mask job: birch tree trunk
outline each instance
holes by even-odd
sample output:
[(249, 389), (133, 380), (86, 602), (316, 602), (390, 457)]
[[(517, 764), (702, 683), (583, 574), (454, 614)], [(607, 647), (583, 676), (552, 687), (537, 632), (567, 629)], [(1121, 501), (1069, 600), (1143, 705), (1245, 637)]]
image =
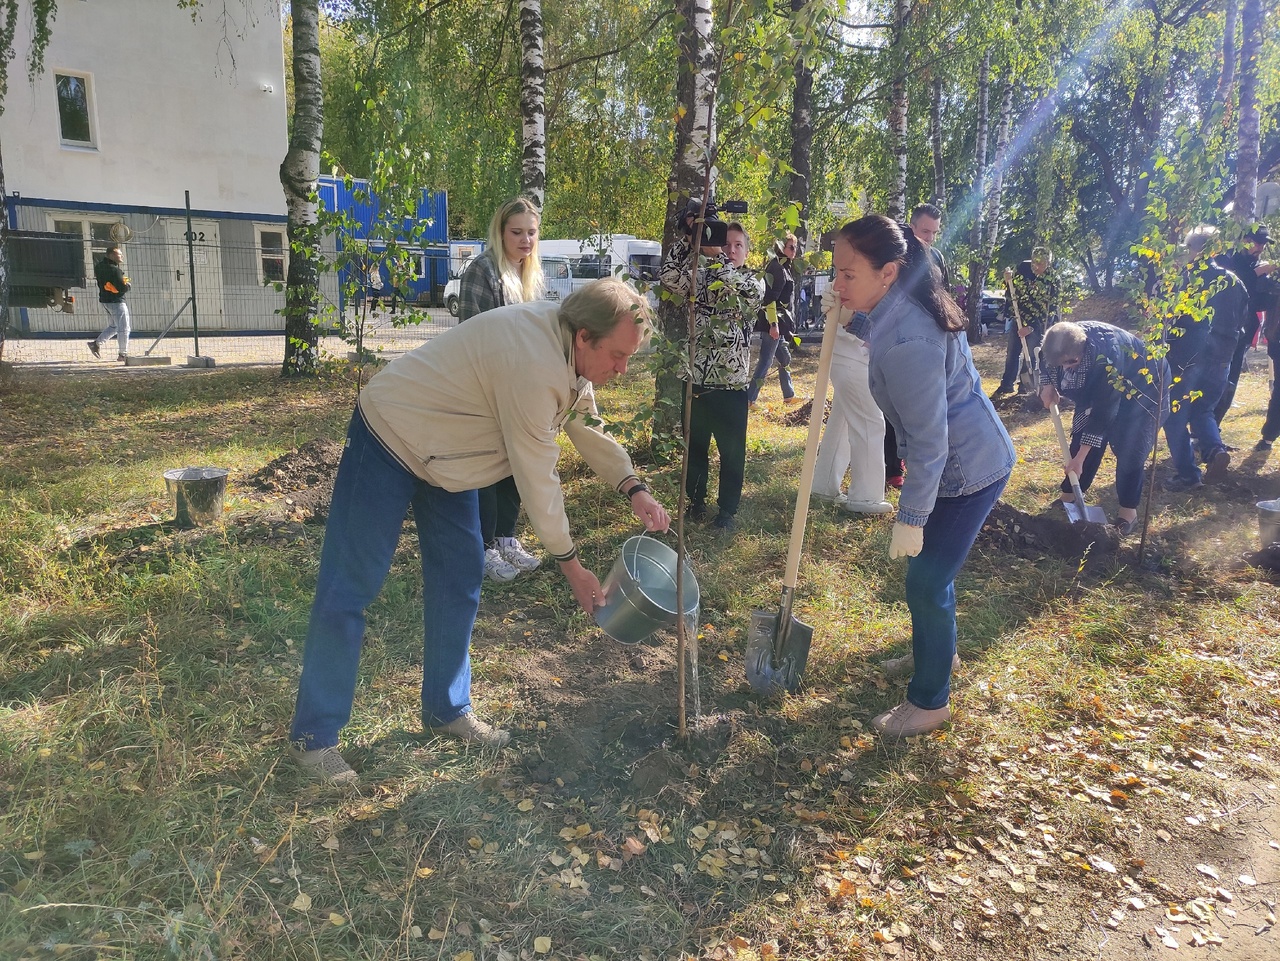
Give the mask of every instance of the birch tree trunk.
[(1236, 31), (1238, 16), (1238, 0), (1225, 0), (1225, 15), (1222, 46), (1223, 65), (1218, 86), (1216, 90), (1214, 100), (1217, 105), (1225, 105), (1234, 80), (1237, 61), (1236, 40)]
[(942, 79), (934, 77), (931, 86), (930, 121), (930, 139), (933, 167), (933, 178), (934, 182), (932, 202), (945, 210), (946, 204), (946, 188), (944, 170), (944, 160), (941, 118), (941, 104), (943, 89)]
[(287, 230), (290, 252), (286, 283), (284, 376), (311, 375), (318, 371), (319, 242), (317, 182), (320, 170), (320, 154), (323, 131), (323, 104), (319, 33), (319, 0), (294, 0), (291, 6), (293, 46), (294, 112), (289, 148), (279, 170), (287, 207)]
[[(802, 54), (796, 59), (790, 125), (791, 142), (790, 163), (792, 170), (789, 176), (788, 199), (797, 204), (801, 216), (796, 232), (799, 250), (804, 252), (807, 242), (811, 184), (813, 131), (812, 111), (813, 71)], [(803, 11), (809, 0), (791, 0), (793, 19)]]
[(1010, 79), (1004, 86), (998, 123), (996, 152), (991, 171), (990, 188), (984, 202), (984, 235), (981, 253), (982, 268), (981, 274), (984, 278), (989, 270), (998, 239), (1002, 212), (1003, 181), (1008, 163), (1008, 153), (1011, 131), (1014, 84)]
[(908, 56), (906, 34), (911, 10), (909, 0), (895, 0), (892, 38), (894, 79), (892, 83), (889, 116), (890, 153), (893, 161), (893, 178), (889, 193), (886, 214), (895, 221), (905, 221), (907, 207), (906, 200), (908, 157), (908, 95), (907, 78)]
[(540, 0), (520, 0), (520, 25), (522, 54), (520, 104), (521, 108), (523, 145), (521, 172), (521, 190), (540, 210), (544, 204), (546, 181), (545, 99), (544, 30)]
[[(677, 84), (677, 116), (672, 173), (668, 183), (667, 213), (664, 231), (664, 256), (676, 237), (675, 228), (676, 213), (684, 209), (691, 197), (700, 196), (705, 186), (714, 187), (714, 182), (707, 184), (707, 167), (712, 164), (715, 139), (714, 99), (715, 95), (714, 59), (711, 41), (713, 22), (711, 0), (676, 0), (677, 45), (679, 53)], [(655, 388), (654, 436), (680, 436), (682, 431), (683, 385), (672, 368), (658, 371)], [(659, 305), (659, 326), (665, 338), (675, 342), (687, 336), (688, 307), (662, 298)]]
[(975, 170), (970, 192), (975, 216), (970, 229), (970, 242), (971, 256), (966, 304), (969, 318), (969, 334), (971, 339), (980, 338), (981, 331), (979, 322), (982, 291), (985, 283), (985, 269), (981, 258), (983, 221), (982, 214), (984, 203), (988, 130), (988, 107), (990, 76), (990, 52), (985, 51), (981, 62), (977, 90), (978, 120), (975, 149)]
[(1263, 0), (1243, 0), (1240, 21), (1242, 40), (1240, 59), (1239, 108), (1237, 165), (1237, 182), (1234, 198), (1233, 217), (1242, 223), (1253, 221), (1259, 170), (1260, 130), (1260, 114), (1257, 101), (1257, 81), (1264, 26)]

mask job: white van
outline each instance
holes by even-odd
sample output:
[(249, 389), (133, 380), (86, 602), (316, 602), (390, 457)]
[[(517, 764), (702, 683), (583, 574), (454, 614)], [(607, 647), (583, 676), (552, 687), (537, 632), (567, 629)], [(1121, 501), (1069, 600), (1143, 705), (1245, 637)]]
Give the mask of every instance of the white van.
[(569, 257), (572, 263), (575, 289), (597, 278), (620, 275), (633, 282), (640, 281), (656, 283), (661, 260), (661, 244), (656, 241), (643, 240), (629, 234), (595, 235), (587, 240), (540, 240), (539, 251), (544, 257), (549, 255)]
[[(567, 257), (543, 256), (541, 259), (544, 273), (545, 287), (543, 299), (561, 302), (574, 288), (573, 282), (574, 276), (570, 261)], [(451, 316), (458, 317), (459, 311), (460, 277), (456, 276), (449, 280), (444, 290), (445, 305)]]

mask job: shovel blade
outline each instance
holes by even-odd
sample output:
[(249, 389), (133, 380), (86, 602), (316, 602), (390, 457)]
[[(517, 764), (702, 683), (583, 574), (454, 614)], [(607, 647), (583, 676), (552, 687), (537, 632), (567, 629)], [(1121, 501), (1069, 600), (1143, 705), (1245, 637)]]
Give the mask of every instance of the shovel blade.
[(781, 650), (775, 651), (779, 626), (779, 613), (757, 610), (752, 612), (746, 654), (746, 671), (748, 682), (754, 691), (769, 695), (798, 692), (812, 642), (813, 628), (792, 616)]
[(1080, 501), (1074, 502), (1064, 502), (1063, 506), (1071, 524), (1090, 523), (1106, 525), (1108, 521), (1104, 509), (1098, 506), (1083, 505)]

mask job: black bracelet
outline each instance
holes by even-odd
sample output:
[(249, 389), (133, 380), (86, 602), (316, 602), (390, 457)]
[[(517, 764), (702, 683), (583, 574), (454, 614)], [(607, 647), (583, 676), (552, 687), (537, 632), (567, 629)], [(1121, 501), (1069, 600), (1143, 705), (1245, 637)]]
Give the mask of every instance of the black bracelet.
[(647, 485), (642, 482), (638, 482), (625, 492), (625, 496), (629, 499), (635, 494), (641, 492), (647, 492), (649, 489)]

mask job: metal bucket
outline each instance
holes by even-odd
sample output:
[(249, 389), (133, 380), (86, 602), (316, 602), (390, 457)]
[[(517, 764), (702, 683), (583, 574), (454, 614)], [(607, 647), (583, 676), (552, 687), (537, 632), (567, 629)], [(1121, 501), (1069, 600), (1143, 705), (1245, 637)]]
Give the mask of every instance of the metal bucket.
[[(596, 622), (610, 637), (624, 644), (638, 643), (662, 628), (674, 626), (677, 620), (676, 585), (677, 552), (654, 538), (634, 535), (625, 542), (603, 585), (607, 604), (595, 611)], [(687, 628), (696, 629), (701, 592), (687, 559), (682, 567), (683, 605)]]
[(1280, 542), (1280, 499), (1256, 502), (1260, 532), (1260, 548), (1265, 551), (1271, 543)]
[(165, 471), (164, 476), (167, 488), (175, 503), (176, 513), (176, 522), (179, 527), (190, 527), (215, 523), (223, 514), (227, 469), (202, 467), (187, 467)]

